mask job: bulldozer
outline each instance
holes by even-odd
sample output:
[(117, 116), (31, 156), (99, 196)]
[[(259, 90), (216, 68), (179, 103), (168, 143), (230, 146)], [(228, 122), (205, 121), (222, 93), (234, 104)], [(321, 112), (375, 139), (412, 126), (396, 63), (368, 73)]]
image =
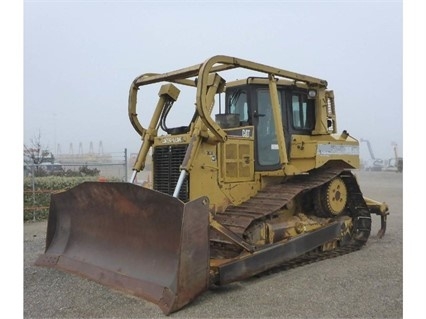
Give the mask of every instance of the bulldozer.
[[(238, 281), (288, 265), (296, 265), (334, 257), (361, 249), (370, 236), (373, 215), (379, 215), (381, 222), (379, 238), (385, 234), (389, 209), (387, 204), (364, 196), (353, 171), (359, 168), (359, 141), (346, 131), (338, 132), (334, 94), (325, 80), (230, 56), (217, 55), (195, 65), (164, 73), (145, 73), (135, 78), (130, 87), (128, 103), (128, 118), (141, 140), (141, 145), (130, 180), (125, 182), (85, 182), (71, 189), (52, 195), (48, 219), (45, 252), (36, 260), (36, 265), (58, 269), (90, 279), (119, 291), (137, 296), (158, 305), (165, 315), (181, 310), (208, 289)], [(150, 116), (139, 117), (142, 91), (149, 88), (158, 90), (158, 100)], [(144, 169), (148, 156), (152, 156), (152, 189), (135, 183), (137, 174)], [(178, 116), (171, 116), (173, 110), (178, 113), (189, 110), (190, 119), (181, 126), (168, 127), (170, 120), (177, 120)], [(193, 101), (177, 108), (179, 95), (183, 89), (191, 91)], [(250, 76), (227, 81), (225, 75), (233, 71), (239, 76), (248, 72)]]

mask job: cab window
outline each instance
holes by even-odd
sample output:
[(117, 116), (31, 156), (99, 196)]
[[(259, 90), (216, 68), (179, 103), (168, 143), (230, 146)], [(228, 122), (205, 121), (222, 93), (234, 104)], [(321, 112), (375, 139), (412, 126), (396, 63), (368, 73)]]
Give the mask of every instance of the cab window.
[(239, 114), (240, 122), (248, 122), (249, 118), (249, 114), (247, 100), (247, 94), (245, 90), (238, 89), (228, 95), (227, 105), (227, 109), (228, 113), (233, 114)]
[(306, 94), (293, 94), (292, 97), (291, 109), (292, 121), (292, 125), (294, 129), (299, 130), (312, 130), (314, 125), (314, 120), (313, 122), (314, 114), (314, 100), (308, 100)]
[[(279, 164), (279, 152), (275, 126), (269, 89), (262, 88), (256, 90), (257, 114), (257, 125), (256, 129), (257, 135), (257, 149), (258, 165), (266, 167), (264, 166), (274, 167)], [(279, 102), (282, 106), (281, 96), (279, 94)]]

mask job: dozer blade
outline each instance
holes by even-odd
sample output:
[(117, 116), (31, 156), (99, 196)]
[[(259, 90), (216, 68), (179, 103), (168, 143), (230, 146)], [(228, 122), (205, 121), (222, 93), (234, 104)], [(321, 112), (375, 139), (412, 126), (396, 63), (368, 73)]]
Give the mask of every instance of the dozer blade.
[(52, 195), (48, 222), (45, 254), (38, 258), (36, 265), (56, 268), (80, 275), (116, 289), (141, 297), (158, 305), (166, 315), (183, 307), (209, 287), (209, 234), (208, 199), (203, 197), (185, 204), (176, 198), (129, 183), (114, 183), (86, 182), (70, 190)]

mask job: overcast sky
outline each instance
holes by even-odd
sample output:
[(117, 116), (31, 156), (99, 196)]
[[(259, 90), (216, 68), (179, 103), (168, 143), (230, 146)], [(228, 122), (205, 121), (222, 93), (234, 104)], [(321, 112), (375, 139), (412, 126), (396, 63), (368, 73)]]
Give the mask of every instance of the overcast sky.
[[(67, 151), (70, 143), (88, 145), (92, 141), (95, 147), (102, 141), (105, 151), (115, 152), (127, 147), (131, 153), (139, 149), (139, 139), (127, 119), (127, 100), (130, 83), (137, 75), (148, 72), (163, 72), (199, 63), (216, 54), (227, 54), (326, 79), (335, 92), (339, 130), (347, 129), (355, 137), (370, 139), (377, 157), (392, 157), (391, 143), (396, 141), (402, 154), (402, 93), (404, 93), (404, 215), (404, 269), (404, 315), (408, 311), (415, 316), (423, 311), (425, 278), (424, 269), (424, 234), (416, 229), (425, 223), (419, 199), (425, 155), (423, 135), (425, 113), (424, 92), (426, 22), (424, 1), (404, 0), (404, 91), (402, 87), (402, 1), (302, 1), (202, 2), (86, 1), (9, 1), (0, 2), (2, 50), (0, 86), (4, 97), (1, 134), (5, 144), (1, 158), (7, 174), (2, 192), (9, 198), (9, 189), (17, 189), (15, 198), (6, 201), (5, 217), (16, 222), (7, 235), (11, 243), (22, 243), (22, 177), (22, 140), (16, 137), (23, 133), (24, 143), (40, 131), (43, 141), (53, 149), (60, 143), (62, 152)], [(3, 273), (16, 273), (8, 286), (9, 298), (5, 304), (13, 314), (21, 307), (23, 280), (17, 264), (23, 261), (22, 255), (16, 262), (5, 263)], [(22, 254), (23, 249), (6, 244), (4, 255), (11, 256)], [(364, 145), (361, 155), (367, 156)]]
[[(95, 153), (101, 140), (104, 152), (116, 152), (128, 147), (129, 153), (139, 150), (140, 139), (128, 120), (127, 109), (128, 90), (133, 79), (140, 74), (148, 72), (165, 72), (199, 63), (214, 55), (223, 54), (242, 58), (325, 79), (335, 94), (339, 131), (346, 129), (353, 136), (370, 140), (376, 157), (389, 158), (393, 156), (391, 143), (396, 142), (402, 155), (402, 1), (380, 2), (291, 1), (287, 2), (228, 2), (66, 1), (24, 1), (24, 137), (25, 143), (40, 132), (42, 141), (53, 152), (59, 143), (61, 153), (68, 153), (71, 142), (75, 152), (81, 142), (85, 152), (92, 141)], [(368, 157), (366, 145), (361, 144), (361, 156)], [(151, 107), (157, 102), (154, 94)]]

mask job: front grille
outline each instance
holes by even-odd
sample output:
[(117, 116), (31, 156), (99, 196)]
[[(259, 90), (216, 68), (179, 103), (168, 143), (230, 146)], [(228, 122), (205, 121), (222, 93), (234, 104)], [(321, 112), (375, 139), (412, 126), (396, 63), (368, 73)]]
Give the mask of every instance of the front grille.
[[(172, 146), (168, 145), (166, 146), (159, 146), (154, 148), (153, 153), (153, 188), (156, 190), (166, 194), (173, 195), (177, 183), (180, 175), (180, 166), (185, 156), (187, 145), (178, 145)], [(186, 203), (189, 199), (189, 177), (187, 176), (180, 190), (178, 198)]]

